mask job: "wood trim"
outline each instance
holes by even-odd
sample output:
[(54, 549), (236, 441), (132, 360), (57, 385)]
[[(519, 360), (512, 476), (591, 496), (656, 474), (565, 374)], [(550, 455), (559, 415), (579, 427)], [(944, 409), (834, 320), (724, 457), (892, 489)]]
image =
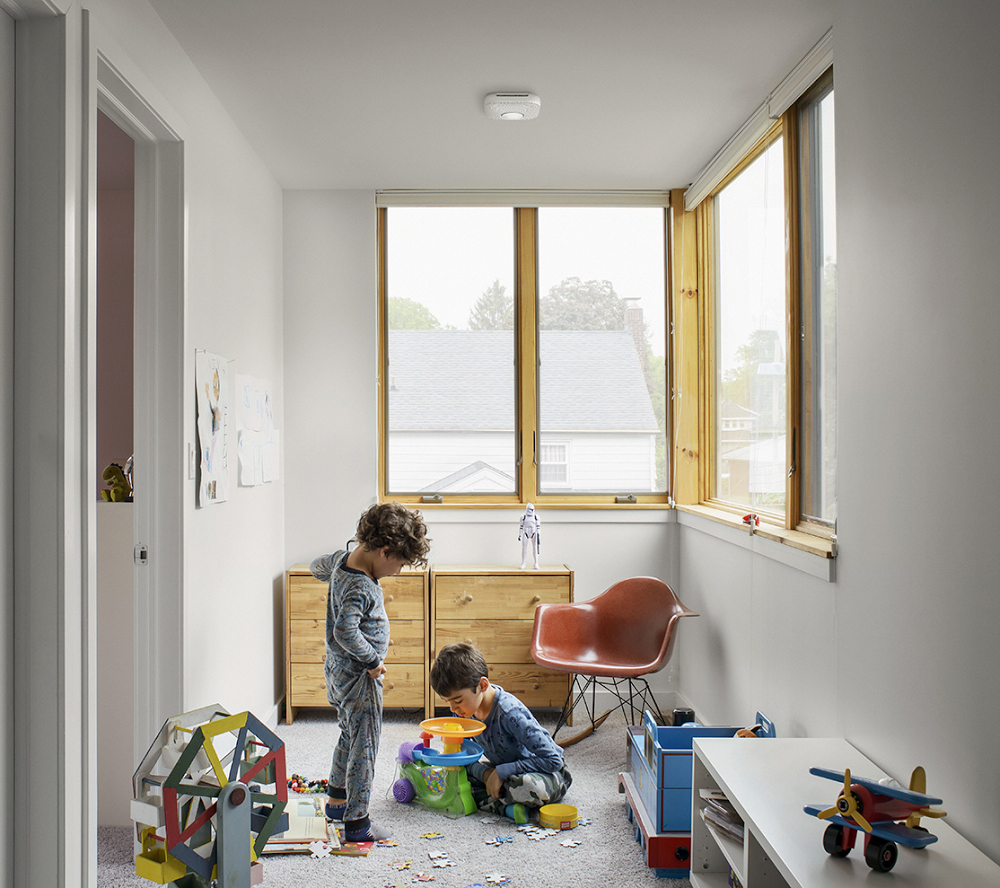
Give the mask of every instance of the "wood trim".
[(802, 449), (801, 419), (802, 393), (801, 364), (801, 317), (800, 214), (799, 133), (797, 108), (794, 104), (782, 115), (781, 126), (783, 137), (784, 164), (786, 263), (786, 363), (785, 367), (786, 383), (786, 492), (784, 526), (789, 529), (798, 526), (800, 519), (800, 499), (803, 462), (800, 456)]
[(515, 308), (518, 321), (516, 346), (518, 390), (517, 395), (517, 407), (520, 463), (518, 467), (516, 484), (521, 503), (534, 502), (538, 494), (537, 454), (538, 450), (538, 356), (537, 317), (536, 313), (537, 295), (537, 211), (533, 208), (519, 208), (515, 210), (516, 250), (516, 288)]
[(701, 298), (698, 283), (698, 237), (696, 212), (686, 212), (683, 207), (683, 188), (671, 191), (670, 226), (671, 277), (669, 305), (671, 334), (670, 339), (671, 359), (668, 383), (672, 445), (669, 452), (670, 490), (674, 502), (695, 503), (701, 501), (700, 460), (700, 428), (701, 406), (699, 397), (701, 358)]
[[(377, 427), (377, 487), (380, 501), (385, 501), (388, 497), (387, 459), (388, 419), (388, 401), (384, 382), (387, 372), (388, 347), (387, 336), (386, 250), (387, 242), (387, 212), (385, 208), (378, 208), (376, 212), (377, 282), (377, 301), (376, 312), (378, 336), (377, 348), (378, 362), (376, 385), (378, 418)], [(419, 501), (419, 497), (414, 497), (412, 501)]]

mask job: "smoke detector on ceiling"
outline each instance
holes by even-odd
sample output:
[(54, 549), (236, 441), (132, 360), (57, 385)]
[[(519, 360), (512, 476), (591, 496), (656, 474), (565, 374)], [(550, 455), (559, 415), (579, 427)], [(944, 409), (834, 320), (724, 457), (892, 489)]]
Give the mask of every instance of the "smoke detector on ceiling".
[(490, 94), (485, 97), (484, 104), (485, 113), (490, 119), (507, 120), (526, 120), (536, 118), (539, 113), (541, 101), (537, 95), (525, 92), (504, 92)]

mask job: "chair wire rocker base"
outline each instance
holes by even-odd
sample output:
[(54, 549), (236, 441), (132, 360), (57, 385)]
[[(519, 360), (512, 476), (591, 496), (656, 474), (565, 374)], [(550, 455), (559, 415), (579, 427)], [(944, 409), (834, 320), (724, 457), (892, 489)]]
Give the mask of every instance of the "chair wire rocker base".
[[(613, 710), (618, 707), (628, 723), (635, 725), (642, 717), (644, 711), (648, 709), (653, 713), (659, 724), (664, 724), (665, 720), (645, 678), (641, 677), (619, 678), (574, 674), (568, 694), (552, 734), (553, 738), (567, 724), (572, 713), (581, 702), (589, 720), (575, 739), (580, 739), (594, 732)], [(611, 693), (618, 704), (599, 717), (596, 712), (596, 693), (598, 687)]]

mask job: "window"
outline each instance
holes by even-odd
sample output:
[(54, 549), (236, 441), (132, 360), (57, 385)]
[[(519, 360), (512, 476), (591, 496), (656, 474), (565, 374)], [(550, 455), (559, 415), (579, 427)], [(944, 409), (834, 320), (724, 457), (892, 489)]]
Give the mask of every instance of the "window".
[[(833, 78), (831, 69), (774, 123), (748, 152), (719, 177), (696, 208), (680, 211), (680, 194), (672, 195), (674, 366), (674, 492), (678, 504), (704, 507), (722, 520), (742, 521), (751, 512), (779, 538), (789, 540), (788, 531), (831, 537), (836, 522), (836, 257), (833, 128)], [(817, 542), (814, 548), (829, 555), (833, 548)]]
[(803, 472), (801, 499), (801, 521), (822, 528), (833, 528), (836, 520), (836, 438), (837, 422), (836, 307), (836, 260), (834, 132), (834, 91), (831, 77), (824, 80), (800, 102), (800, 168), (802, 268), (801, 297), (802, 382), (801, 461)]
[(631, 496), (638, 502), (667, 502), (666, 397), (665, 195), (645, 196), (636, 205), (476, 206), (389, 205), (379, 209), (383, 374), (380, 389), (382, 497), (419, 502), (492, 503), (569, 500), (575, 503), (614, 504), (616, 497)]

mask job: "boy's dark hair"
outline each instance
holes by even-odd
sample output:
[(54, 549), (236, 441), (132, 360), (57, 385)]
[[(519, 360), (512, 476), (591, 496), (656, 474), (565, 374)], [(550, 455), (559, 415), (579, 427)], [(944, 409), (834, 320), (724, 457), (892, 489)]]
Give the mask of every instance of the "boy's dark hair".
[(404, 560), (410, 565), (426, 565), (426, 555), (431, 547), (426, 536), (427, 529), (420, 512), (412, 512), (399, 503), (387, 502), (371, 506), (362, 514), (357, 525), (356, 538), (359, 544), (372, 551), (388, 547), (391, 554)]
[(488, 677), (488, 667), (481, 653), (469, 643), (453, 643), (445, 646), (440, 650), (430, 672), (430, 682), (435, 692), (443, 697), (468, 689), (476, 690), (482, 677)]

